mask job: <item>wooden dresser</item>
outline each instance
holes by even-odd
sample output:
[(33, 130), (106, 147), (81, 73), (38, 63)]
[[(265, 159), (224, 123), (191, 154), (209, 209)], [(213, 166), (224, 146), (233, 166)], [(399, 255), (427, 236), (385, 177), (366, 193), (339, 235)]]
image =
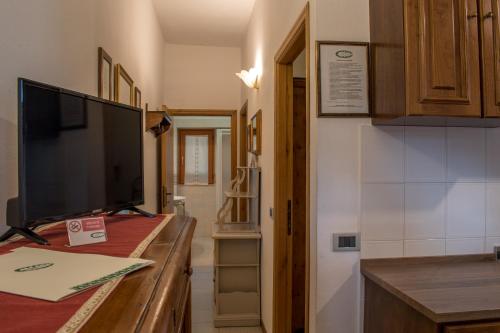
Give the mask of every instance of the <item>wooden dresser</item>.
[(92, 316), (80, 332), (148, 332), (191, 333), (191, 286), (190, 277), (192, 273), (191, 262), (191, 243), (196, 223), (195, 219), (187, 217), (175, 216), (165, 227), (149, 246), (142, 256), (142, 258), (154, 260), (156, 264), (151, 267), (138, 271), (127, 276)]
[(361, 267), (365, 282), (364, 333), (500, 333), (500, 262), (495, 261), (493, 255), (470, 255), (468, 256), (451, 256), (420, 258), (380, 259), (362, 260)]

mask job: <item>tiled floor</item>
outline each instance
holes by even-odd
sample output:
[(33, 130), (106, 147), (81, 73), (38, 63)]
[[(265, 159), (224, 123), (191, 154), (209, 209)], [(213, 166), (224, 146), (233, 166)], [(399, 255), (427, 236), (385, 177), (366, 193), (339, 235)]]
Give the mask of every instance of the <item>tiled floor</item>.
[(192, 283), (192, 333), (262, 333), (261, 329), (257, 327), (229, 328), (214, 328), (213, 323), (213, 240), (209, 238), (194, 237), (192, 245), (192, 264), (193, 268)]

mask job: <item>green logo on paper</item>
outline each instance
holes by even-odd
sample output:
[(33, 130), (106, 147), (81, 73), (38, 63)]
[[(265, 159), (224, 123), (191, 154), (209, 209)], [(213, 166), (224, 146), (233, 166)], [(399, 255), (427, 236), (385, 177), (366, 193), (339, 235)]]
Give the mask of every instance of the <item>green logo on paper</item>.
[(53, 263), (43, 263), (41, 264), (33, 265), (15, 269), (15, 272), (25, 272), (39, 270), (44, 269), (50, 267), (54, 265)]
[(335, 53), (337, 57), (342, 58), (351, 58), (353, 55), (354, 54), (350, 51), (346, 50), (340, 50)]
[(105, 236), (105, 233), (103, 232), (94, 232), (96, 233), (92, 233), (90, 236), (93, 238), (101, 238)]

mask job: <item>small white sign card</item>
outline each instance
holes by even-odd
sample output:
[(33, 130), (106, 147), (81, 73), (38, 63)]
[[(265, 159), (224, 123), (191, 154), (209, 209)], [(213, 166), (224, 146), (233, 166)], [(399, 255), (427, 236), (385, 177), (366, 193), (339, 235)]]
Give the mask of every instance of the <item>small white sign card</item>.
[(107, 241), (107, 235), (105, 227), (104, 218), (102, 217), (92, 217), (94, 218), (75, 219), (67, 220), (66, 223), (67, 230), (70, 246), (77, 246), (81, 245), (98, 243)]
[(369, 117), (369, 44), (358, 42), (318, 42), (318, 83), (319, 81), (318, 98), (318, 117)]

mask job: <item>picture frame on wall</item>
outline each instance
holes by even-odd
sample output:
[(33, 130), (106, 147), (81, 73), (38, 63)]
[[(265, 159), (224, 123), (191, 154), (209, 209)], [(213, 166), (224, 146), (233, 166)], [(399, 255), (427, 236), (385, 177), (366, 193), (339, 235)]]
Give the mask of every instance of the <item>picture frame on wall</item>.
[(260, 110), (252, 117), (251, 122), (251, 134), (252, 132), (251, 139), (251, 152), (256, 155), (261, 155), (262, 137), (262, 110)]
[(113, 61), (111, 56), (100, 46), (98, 49), (98, 97), (108, 100), (113, 100)]
[(369, 74), (370, 70), (369, 49), (369, 43), (365, 42), (323, 41), (316, 42), (317, 66), (317, 83), (318, 117), (370, 117), (370, 83)]
[(142, 95), (141, 90), (137, 87), (135, 87), (134, 90), (134, 106), (142, 109)]
[(121, 64), (117, 64), (115, 68), (115, 78), (114, 82), (115, 86), (115, 102), (116, 102), (133, 106), (134, 104), (134, 88), (133, 84), (134, 82), (130, 76)]

